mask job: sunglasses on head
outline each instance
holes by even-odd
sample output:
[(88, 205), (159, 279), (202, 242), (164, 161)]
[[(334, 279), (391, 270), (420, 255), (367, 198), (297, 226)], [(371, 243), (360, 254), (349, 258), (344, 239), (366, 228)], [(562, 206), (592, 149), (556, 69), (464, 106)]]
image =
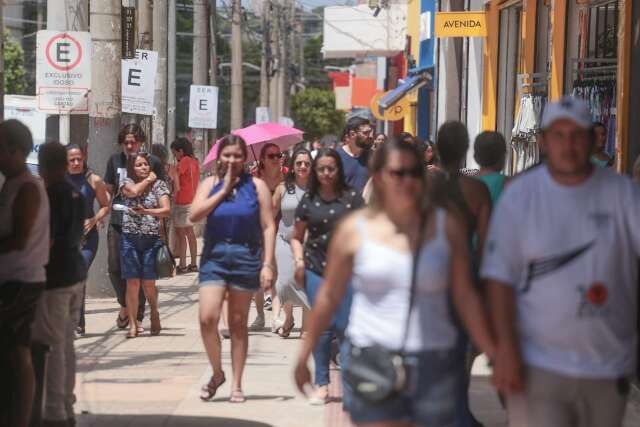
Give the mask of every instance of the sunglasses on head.
[(407, 177), (416, 178), (420, 178), (423, 173), (422, 167), (418, 167), (412, 168), (388, 169), (387, 172), (395, 178), (403, 178)]
[(271, 153), (266, 155), (265, 157), (271, 160), (278, 159), (282, 158), (283, 154), (283, 153), (279, 152), (281, 153)]

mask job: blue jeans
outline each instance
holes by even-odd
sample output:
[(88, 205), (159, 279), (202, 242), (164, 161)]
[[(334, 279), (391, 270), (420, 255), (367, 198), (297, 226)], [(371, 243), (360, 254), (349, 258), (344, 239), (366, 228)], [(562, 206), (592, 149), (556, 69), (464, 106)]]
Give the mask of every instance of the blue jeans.
[[(315, 385), (325, 385), (329, 384), (329, 366), (331, 358), (331, 344), (335, 336), (340, 346), (339, 361), (341, 366), (346, 365), (348, 352), (343, 350), (347, 344), (344, 333), (347, 327), (352, 300), (352, 288), (349, 282), (344, 298), (338, 307), (330, 324), (329, 328), (320, 335), (318, 343), (313, 351), (315, 367)], [(312, 271), (307, 269), (305, 272), (305, 288), (310, 303), (312, 307), (315, 305), (316, 297), (323, 279), (322, 277)], [(352, 394), (345, 391), (343, 394), (343, 404), (345, 408), (349, 408), (349, 396)], [(348, 387), (343, 380), (343, 389)]]
[[(99, 234), (95, 226), (86, 236), (85, 241), (81, 249), (81, 253), (84, 259), (88, 269), (90, 268), (96, 255), (98, 249), (99, 239)], [(85, 316), (86, 294), (86, 281), (83, 290), (82, 303), (80, 315), (79, 326), (83, 328), (85, 327)]]
[(121, 273), (123, 279), (157, 280), (158, 276), (155, 270), (156, 258), (157, 252), (163, 243), (158, 236), (153, 235), (131, 234), (123, 233), (121, 241)]

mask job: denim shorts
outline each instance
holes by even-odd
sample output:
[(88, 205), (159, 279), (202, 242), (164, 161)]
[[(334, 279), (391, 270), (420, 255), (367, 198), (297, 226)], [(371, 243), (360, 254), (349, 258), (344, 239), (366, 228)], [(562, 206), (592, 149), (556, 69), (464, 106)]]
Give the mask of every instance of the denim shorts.
[(260, 271), (262, 267), (262, 249), (260, 244), (243, 244), (224, 241), (220, 241), (212, 243), (206, 243), (203, 251), (199, 271), (199, 286), (217, 286), (228, 287), (234, 290), (256, 292), (260, 287)]
[(120, 244), (121, 275), (123, 279), (157, 280), (156, 268), (156, 254), (162, 243), (159, 236), (123, 233)]
[[(347, 409), (350, 413), (352, 422), (356, 424), (389, 421), (407, 421), (419, 426), (452, 426), (454, 422), (456, 389), (458, 383), (462, 378), (460, 370), (464, 369), (454, 358), (454, 349), (449, 350), (435, 350), (416, 353), (407, 357), (408, 363), (408, 378), (409, 383), (403, 392), (383, 402), (371, 403), (353, 394), (350, 388), (345, 388), (345, 392), (351, 394), (346, 398), (349, 402)], [(346, 363), (351, 363), (348, 357)]]

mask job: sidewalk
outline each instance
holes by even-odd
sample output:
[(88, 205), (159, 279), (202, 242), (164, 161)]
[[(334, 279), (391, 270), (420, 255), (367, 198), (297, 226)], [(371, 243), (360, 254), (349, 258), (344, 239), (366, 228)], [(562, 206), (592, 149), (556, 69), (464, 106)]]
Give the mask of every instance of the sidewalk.
[[(313, 407), (296, 391), (292, 377), (293, 364), (301, 343), (297, 327), (290, 339), (284, 340), (267, 331), (250, 334), (249, 351), (243, 386), (248, 401), (243, 404), (228, 404), (230, 381), (221, 387), (213, 402), (200, 402), (200, 387), (208, 381), (211, 372), (199, 334), (196, 273), (159, 281), (160, 311), (163, 328), (161, 335), (153, 338), (146, 332), (136, 339), (126, 340), (124, 331), (116, 329), (117, 304), (114, 299), (88, 299), (87, 304), (87, 335), (76, 340), (78, 363), (76, 391), (77, 398), (76, 409), (78, 425), (99, 427), (140, 426), (294, 427), (350, 426), (348, 416), (341, 412), (339, 371), (332, 369), (332, 402), (324, 407)], [(477, 417), (488, 427), (505, 426), (505, 415), (488, 380), (488, 372), (480, 359), (475, 366), (471, 393), (472, 407)], [(625, 426), (640, 425), (640, 406), (630, 405)], [(229, 379), (231, 373), (229, 353), (230, 340), (223, 340), (224, 367)], [(267, 311), (267, 325), (270, 325), (271, 313)], [(148, 314), (143, 326), (149, 329)], [(297, 324), (302, 316), (296, 311)], [(251, 321), (256, 314), (252, 307)]]

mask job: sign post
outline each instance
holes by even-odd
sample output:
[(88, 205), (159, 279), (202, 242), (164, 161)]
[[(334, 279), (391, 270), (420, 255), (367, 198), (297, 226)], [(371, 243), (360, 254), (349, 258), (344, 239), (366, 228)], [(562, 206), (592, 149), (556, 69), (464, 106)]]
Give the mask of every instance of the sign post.
[(137, 49), (133, 59), (123, 60), (121, 70), (122, 74), (121, 85), (122, 107), (122, 112), (145, 115), (153, 115), (155, 87), (155, 80), (157, 68), (158, 56), (157, 52)]
[(70, 138), (70, 114), (88, 114), (88, 96), (91, 86), (91, 37), (89, 32), (77, 32), (51, 31), (43, 30), (37, 32), (36, 43), (36, 83), (37, 111), (60, 115), (60, 142), (68, 145)]

